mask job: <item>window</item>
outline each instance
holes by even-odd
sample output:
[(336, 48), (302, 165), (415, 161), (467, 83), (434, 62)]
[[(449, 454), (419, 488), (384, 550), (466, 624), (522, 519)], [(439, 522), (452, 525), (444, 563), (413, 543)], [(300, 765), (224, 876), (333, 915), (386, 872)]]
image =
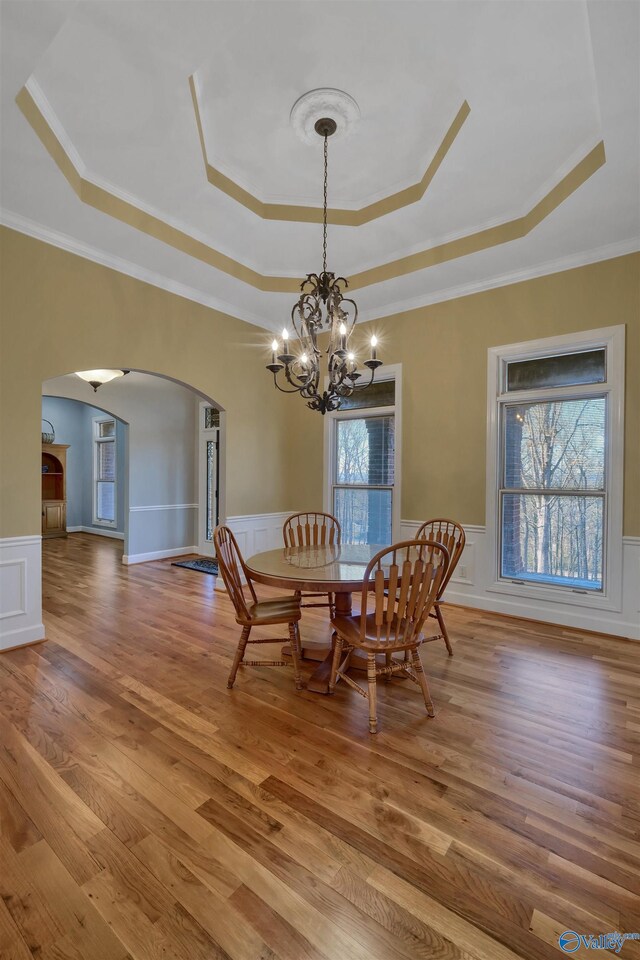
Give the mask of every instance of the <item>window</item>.
[(369, 389), (354, 393), (340, 410), (326, 416), (326, 445), (327, 477), (325, 508), (335, 515), (341, 524), (343, 543), (387, 545), (395, 540), (398, 527), (399, 507), (396, 496), (399, 458), (398, 444), (399, 396), (399, 370), (395, 376), (378, 382)]
[(537, 598), (617, 607), (620, 601), (621, 506), (622, 494), (622, 403), (624, 392), (624, 328), (616, 328), (489, 350), (489, 436), (487, 521), (494, 545), (495, 589), (511, 592), (536, 591)]
[(116, 526), (116, 423), (114, 419), (102, 420), (97, 419), (93, 421), (94, 435), (94, 523)]

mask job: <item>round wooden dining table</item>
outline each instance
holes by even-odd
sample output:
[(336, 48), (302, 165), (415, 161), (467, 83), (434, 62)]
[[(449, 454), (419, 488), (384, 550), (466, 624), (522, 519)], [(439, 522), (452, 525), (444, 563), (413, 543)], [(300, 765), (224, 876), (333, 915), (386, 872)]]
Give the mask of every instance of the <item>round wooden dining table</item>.
[[(335, 545), (322, 545), (285, 547), (256, 554), (244, 562), (252, 580), (269, 586), (308, 593), (335, 594), (336, 614), (349, 616), (352, 612), (352, 593), (361, 591), (365, 569), (372, 558), (383, 548), (379, 545)], [(312, 660), (321, 661), (307, 683), (307, 690), (327, 694), (332, 660), (332, 648), (330, 644), (303, 640), (303, 658)]]

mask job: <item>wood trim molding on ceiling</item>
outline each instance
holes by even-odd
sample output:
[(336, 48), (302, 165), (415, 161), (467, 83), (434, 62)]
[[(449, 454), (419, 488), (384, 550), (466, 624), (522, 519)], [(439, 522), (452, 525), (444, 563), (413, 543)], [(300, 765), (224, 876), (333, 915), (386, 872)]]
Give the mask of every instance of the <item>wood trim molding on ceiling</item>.
[[(264, 275), (214, 248), (82, 175), (29, 88), (26, 84), (15, 97), (17, 105), (76, 194), (81, 201), (165, 243), (186, 254), (262, 291), (297, 295), (300, 285), (300, 278)], [(581, 160), (524, 215), (496, 225), (351, 275), (348, 285), (351, 291), (392, 279), (524, 237), (595, 173), (606, 161), (604, 142), (600, 140)]]
[[(420, 181), (403, 189), (358, 209), (328, 208), (327, 217), (329, 223), (342, 226), (361, 226), (422, 199), (470, 112), (469, 103), (464, 100)], [(242, 187), (211, 164), (208, 158), (195, 79), (193, 75), (188, 78), (207, 179), (213, 185), (263, 219), (294, 222), (323, 223), (323, 212), (322, 207), (264, 202)]]

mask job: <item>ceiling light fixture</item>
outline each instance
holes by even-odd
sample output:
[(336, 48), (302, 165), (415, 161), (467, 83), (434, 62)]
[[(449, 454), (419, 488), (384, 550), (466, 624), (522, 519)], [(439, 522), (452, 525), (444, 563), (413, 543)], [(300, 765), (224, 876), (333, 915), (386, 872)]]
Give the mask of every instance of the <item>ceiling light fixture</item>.
[[(334, 119), (326, 117), (315, 121), (315, 132), (324, 139), (323, 260), (322, 272), (309, 274), (301, 286), (301, 296), (292, 309), (291, 320), (301, 348), (297, 355), (290, 351), (288, 329), (284, 329), (282, 335), (282, 354), (277, 340), (273, 340), (271, 362), (266, 368), (273, 373), (275, 387), (282, 392), (300, 394), (307, 402), (308, 407), (323, 414), (338, 409), (343, 399), (352, 395), (355, 390), (366, 389), (373, 382), (376, 369), (383, 364), (377, 357), (377, 337), (371, 336), (371, 356), (363, 362), (370, 372), (369, 383), (357, 384), (362, 375), (349, 343), (358, 315), (357, 305), (353, 299), (343, 297), (348, 281), (327, 270), (327, 196), (328, 174), (328, 139), (338, 128)], [(329, 333), (329, 342), (326, 349), (328, 388), (321, 392), (321, 350), (318, 344), (318, 337), (323, 331)], [(278, 374), (283, 371), (287, 386), (283, 387), (278, 382)]]
[(76, 372), (76, 376), (90, 384), (93, 388), (94, 392), (97, 392), (98, 387), (106, 383), (123, 376), (129, 373), (129, 370), (113, 369), (98, 369)]

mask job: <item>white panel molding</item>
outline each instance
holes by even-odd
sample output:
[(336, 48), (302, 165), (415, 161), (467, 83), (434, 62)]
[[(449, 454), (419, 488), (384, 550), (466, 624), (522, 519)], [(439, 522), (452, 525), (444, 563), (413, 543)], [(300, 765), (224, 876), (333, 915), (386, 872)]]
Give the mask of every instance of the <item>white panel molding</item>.
[(130, 555), (123, 555), (122, 559), (122, 563), (126, 565), (134, 565), (140, 563), (156, 560), (183, 556), (198, 553), (198, 549), (196, 545), (188, 546)]
[(156, 511), (177, 510), (198, 509), (198, 504), (169, 504), (167, 505), (155, 505), (135, 506), (129, 507), (129, 512), (141, 512)]
[(22, 615), (26, 613), (26, 558), (17, 558), (13, 559), (0, 561), (0, 620)]
[(71, 526), (67, 527), (67, 533), (71, 533), (82, 532), (96, 535), (113, 539), (124, 540), (124, 533), (108, 529), (103, 529), (90, 526), (84, 526)]
[[(255, 554), (277, 548), (283, 545), (282, 527), (286, 518), (296, 511), (290, 510), (283, 512), (232, 516), (226, 518), (226, 523), (231, 529), (235, 536), (242, 554), (245, 559)], [(216, 590), (222, 592), (226, 590), (221, 575), (216, 580)]]
[(28, 644), (43, 639), (45, 634), (41, 611), (41, 536), (31, 536), (7, 538), (0, 540), (0, 651)]
[(273, 549), (283, 545), (282, 530), (284, 522), (294, 511), (227, 517), (226, 524), (232, 529), (245, 559), (257, 553)]
[[(467, 537), (465, 549), (444, 598), (454, 604), (532, 620), (639, 640), (640, 634), (640, 537), (622, 537), (622, 607), (620, 611), (581, 609), (573, 602), (551, 601), (542, 598), (503, 596), (489, 589), (491, 564), (488, 537), (484, 526), (463, 524)], [(409, 539), (415, 536), (420, 522), (403, 519), (401, 523), (401, 537)]]

